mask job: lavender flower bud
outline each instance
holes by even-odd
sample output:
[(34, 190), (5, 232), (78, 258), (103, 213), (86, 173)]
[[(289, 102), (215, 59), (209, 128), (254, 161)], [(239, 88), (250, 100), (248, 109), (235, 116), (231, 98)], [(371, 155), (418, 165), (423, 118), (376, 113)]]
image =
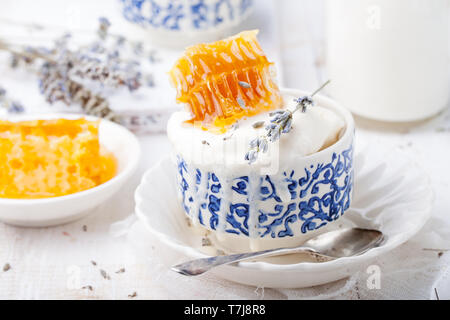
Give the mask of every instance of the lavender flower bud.
[(266, 139), (260, 139), (260, 142), (258, 147), (260, 152), (266, 153), (268, 149), (268, 143)]
[(237, 100), (237, 101), (239, 105), (242, 109), (247, 110), (247, 105), (246, 107), (245, 102), (242, 98), (238, 97)]
[(259, 138), (256, 138), (252, 140), (249, 145), (250, 145), (250, 148), (254, 149), (258, 147), (259, 143)]
[(307, 107), (313, 106), (314, 104), (314, 102), (311, 97), (307, 96), (303, 96), (305, 97), (301, 97), (293, 100), (297, 103), (297, 109), (299, 109), (301, 107), (303, 113), (306, 112)]
[(244, 81), (240, 81), (238, 82), (241, 87), (246, 88), (251, 88), (250, 84)]
[(280, 132), (282, 131), (279, 130), (272, 130), (270, 138), (271, 143), (272, 142), (277, 142), (275, 141), (279, 140), (280, 136)]
[(245, 156), (245, 160), (249, 162), (249, 164), (251, 164), (255, 162), (257, 158), (257, 151), (253, 149), (249, 151)]
[(22, 104), (18, 102), (14, 101), (12, 101), (9, 106), (8, 111), (8, 112), (13, 113), (21, 113), (25, 111), (25, 110)]
[(270, 120), (272, 124), (273, 123), (277, 123), (284, 118), (281, 117), (283, 117), (282, 114), (278, 114), (276, 115)]
[(282, 133), (289, 133), (291, 131), (292, 125), (292, 117), (290, 117), (286, 122), (283, 127)]

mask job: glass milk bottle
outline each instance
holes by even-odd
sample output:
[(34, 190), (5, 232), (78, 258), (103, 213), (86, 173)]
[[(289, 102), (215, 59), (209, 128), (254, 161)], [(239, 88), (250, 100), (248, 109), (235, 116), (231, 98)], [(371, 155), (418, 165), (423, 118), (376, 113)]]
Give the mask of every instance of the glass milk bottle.
[(328, 0), (326, 6), (327, 58), (329, 77), (332, 81), (330, 91), (333, 97), (351, 110), (355, 114), (372, 119), (386, 121), (413, 121), (431, 117), (446, 107), (449, 95), (449, 2), (445, 0)]

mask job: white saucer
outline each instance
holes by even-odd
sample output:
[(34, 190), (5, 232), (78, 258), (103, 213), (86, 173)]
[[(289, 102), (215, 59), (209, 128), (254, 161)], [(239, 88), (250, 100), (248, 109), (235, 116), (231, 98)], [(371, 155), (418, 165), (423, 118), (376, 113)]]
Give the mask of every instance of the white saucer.
[[(355, 190), (351, 209), (347, 211), (342, 219), (342, 227), (350, 225), (381, 230), (385, 235), (387, 240), (379, 247), (358, 256), (338, 259), (333, 261), (320, 263), (304, 262), (300, 263), (284, 260), (280, 257), (258, 262), (242, 262), (236, 265), (223, 266), (210, 271), (221, 278), (240, 283), (255, 286), (275, 288), (298, 288), (314, 286), (342, 279), (358, 271), (365, 270), (375, 258), (397, 247), (408, 240), (417, 233), (430, 217), (433, 200), (433, 194), (428, 178), (423, 171), (399, 154), (376, 153), (372, 151), (357, 155), (355, 161)], [(200, 249), (203, 235), (193, 233), (180, 206), (177, 196), (173, 163), (170, 158), (164, 158), (161, 162), (147, 172), (136, 192), (136, 214), (152, 234), (166, 252), (170, 252), (173, 257), (168, 263), (173, 264), (207, 256)]]
[[(114, 195), (133, 173), (136, 169), (139, 163), (140, 157), (140, 146), (136, 137), (124, 127), (106, 120), (101, 120), (99, 128), (99, 135), (100, 143), (115, 155), (118, 162), (118, 173), (110, 180), (94, 188), (65, 196), (41, 199), (4, 199), (0, 198), (0, 221), (17, 226), (28, 227), (44, 227), (62, 224), (74, 221), (87, 215), (96, 207)], [(78, 114), (64, 114), (44, 114), (22, 115), (7, 120), (16, 121), (43, 119), (53, 119), (57, 118), (72, 119), (85, 118), (91, 121), (99, 120), (99, 118), (90, 116), (85, 116)]]

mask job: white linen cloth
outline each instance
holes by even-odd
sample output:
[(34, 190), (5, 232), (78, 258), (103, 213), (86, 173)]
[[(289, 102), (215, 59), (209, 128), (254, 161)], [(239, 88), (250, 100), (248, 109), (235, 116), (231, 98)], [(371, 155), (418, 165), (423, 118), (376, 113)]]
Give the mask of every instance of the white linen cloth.
[(302, 289), (286, 289), (258, 288), (237, 284), (206, 274), (200, 277), (187, 277), (179, 275), (169, 269), (164, 261), (169, 258), (160, 256), (174, 254), (166, 250), (163, 254), (153, 246), (154, 240), (144, 225), (132, 215), (125, 220), (112, 226), (111, 231), (114, 236), (125, 236), (138, 257), (146, 261), (153, 274), (158, 275), (155, 285), (164, 290), (167, 295), (174, 299), (438, 299), (450, 299), (450, 254), (433, 248), (439, 248), (444, 243), (450, 243), (450, 236), (449, 225), (442, 221), (433, 218), (416, 237), (400, 247), (387, 254), (380, 257), (372, 264), (379, 266), (381, 273), (379, 289), (371, 280), (369, 270), (362, 270), (348, 278), (324, 285)]

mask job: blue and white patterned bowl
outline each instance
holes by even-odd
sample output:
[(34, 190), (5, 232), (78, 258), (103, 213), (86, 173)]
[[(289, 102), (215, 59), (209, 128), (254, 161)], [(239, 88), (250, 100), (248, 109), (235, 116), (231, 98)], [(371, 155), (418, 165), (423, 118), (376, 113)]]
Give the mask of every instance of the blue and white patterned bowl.
[(214, 41), (225, 37), (230, 34), (232, 28), (237, 26), (248, 17), (253, 8), (253, 0), (119, 0), (121, 4), (123, 16), (129, 21), (139, 25), (148, 29), (153, 40), (167, 46), (174, 47), (183, 47), (194, 43)]
[[(216, 268), (210, 271), (213, 275), (234, 282), (257, 287), (274, 288), (303, 288), (325, 284), (353, 275), (361, 271), (363, 266), (379, 263), (385, 254), (409, 240), (424, 226), (431, 216), (434, 201), (433, 191), (428, 174), (403, 152), (377, 144), (365, 145), (364, 141), (359, 141), (354, 163), (355, 173), (354, 179), (355, 188), (352, 198), (351, 208), (338, 220), (338, 226), (374, 229), (381, 230), (387, 239), (382, 245), (361, 255), (343, 258), (321, 263), (308, 263), (301, 255), (273, 257), (257, 261), (248, 261)], [(170, 157), (164, 157), (160, 162), (146, 172), (136, 192), (136, 214), (139, 221), (131, 229), (126, 228), (131, 242), (141, 247), (145, 245), (144, 255), (151, 251), (169, 268), (174, 265), (190, 260), (214, 256), (219, 254), (215, 246), (206, 246), (203, 240), (205, 232), (198, 233), (186, 223), (185, 215), (177, 200), (175, 172)], [(415, 246), (420, 250), (421, 242), (416, 241)], [(124, 223), (119, 222), (123, 229)]]
[[(354, 122), (350, 113), (331, 99), (320, 97), (315, 98), (318, 105), (332, 110), (344, 120), (346, 126), (338, 141), (330, 147), (309, 156), (298, 158), (280, 168), (276, 174), (264, 175), (252, 173), (238, 172), (230, 167), (229, 174), (227, 168), (213, 168), (209, 165), (192, 165), (184, 160), (182, 155), (176, 156), (178, 189), (185, 213), (195, 225), (207, 230), (215, 237), (216, 243), (220, 243), (227, 251), (245, 251), (297, 245), (318, 233), (326, 230), (342, 217), (350, 206), (353, 188), (353, 160)], [(306, 93), (295, 90), (283, 90), (284, 94), (302, 96)]]

